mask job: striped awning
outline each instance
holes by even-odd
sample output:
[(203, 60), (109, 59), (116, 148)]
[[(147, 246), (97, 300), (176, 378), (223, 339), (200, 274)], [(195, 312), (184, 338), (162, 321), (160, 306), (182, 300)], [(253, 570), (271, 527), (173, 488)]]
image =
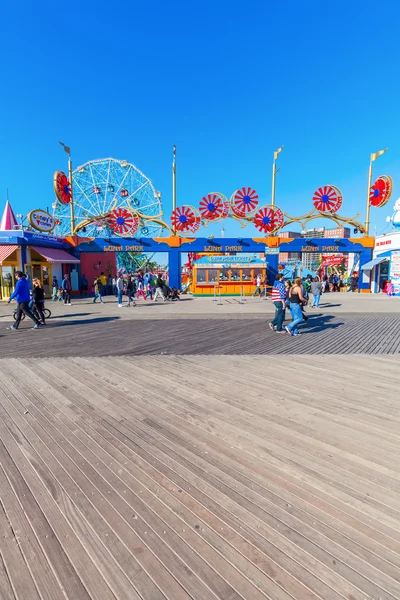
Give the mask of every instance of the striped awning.
[(18, 249), (18, 245), (0, 245), (0, 265), (16, 250)]
[(51, 248), (37, 247), (32, 246), (32, 249), (46, 259), (49, 263), (53, 263), (74, 264), (80, 263), (80, 260), (76, 258), (64, 250), (62, 249)]

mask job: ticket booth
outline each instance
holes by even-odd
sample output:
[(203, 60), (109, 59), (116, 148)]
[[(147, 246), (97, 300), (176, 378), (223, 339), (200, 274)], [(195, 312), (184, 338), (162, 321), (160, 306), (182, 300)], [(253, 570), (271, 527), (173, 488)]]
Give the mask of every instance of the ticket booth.
[(193, 295), (214, 295), (215, 290), (222, 295), (249, 295), (253, 293), (255, 289), (255, 280), (259, 274), (264, 282), (266, 278), (266, 274), (267, 266), (266, 261), (256, 257), (223, 256), (218, 255), (216, 256), (205, 256), (201, 258), (193, 263), (193, 277), (191, 288)]

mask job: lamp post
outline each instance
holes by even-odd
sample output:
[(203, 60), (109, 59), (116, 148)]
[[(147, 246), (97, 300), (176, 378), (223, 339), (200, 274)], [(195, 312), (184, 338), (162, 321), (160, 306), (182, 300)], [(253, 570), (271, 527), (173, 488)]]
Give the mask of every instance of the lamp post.
[[(173, 211), (177, 210), (176, 209), (176, 145), (174, 145), (173, 148), (172, 174), (172, 195)], [(176, 235), (176, 228), (175, 221), (174, 219), (173, 230), (173, 234)]]
[(386, 152), (389, 149), (387, 148), (379, 151), (375, 153), (370, 155), (370, 161), (368, 173), (368, 179), (367, 200), (366, 209), (365, 232), (366, 237), (369, 235), (370, 217), (370, 193), (372, 181), (372, 177), (373, 169), (372, 163), (380, 156)]
[(70, 194), (71, 198), (70, 205), (70, 209), (71, 231), (71, 235), (75, 235), (75, 221), (74, 208), (73, 189), (72, 166), (71, 153), (71, 149), (63, 143), (59, 142), (64, 149), (64, 150), (68, 155), (68, 168), (70, 187)]
[(280, 152), (281, 152), (284, 146), (282, 145), (278, 150), (274, 152), (274, 159), (272, 169), (272, 193), (271, 204), (273, 208), (275, 205), (275, 190), (276, 172), (277, 174), (276, 165), (276, 161)]

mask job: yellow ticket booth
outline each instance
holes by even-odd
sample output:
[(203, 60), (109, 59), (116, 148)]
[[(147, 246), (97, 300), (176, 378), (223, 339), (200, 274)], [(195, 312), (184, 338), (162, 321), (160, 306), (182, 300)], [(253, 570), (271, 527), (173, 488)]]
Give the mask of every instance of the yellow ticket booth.
[(208, 255), (201, 258), (193, 263), (193, 277), (191, 285), (191, 290), (194, 295), (210, 296), (215, 293), (234, 296), (239, 295), (251, 295), (255, 289), (255, 280), (260, 274), (263, 282), (265, 281), (267, 265), (265, 260), (252, 256), (242, 256)]

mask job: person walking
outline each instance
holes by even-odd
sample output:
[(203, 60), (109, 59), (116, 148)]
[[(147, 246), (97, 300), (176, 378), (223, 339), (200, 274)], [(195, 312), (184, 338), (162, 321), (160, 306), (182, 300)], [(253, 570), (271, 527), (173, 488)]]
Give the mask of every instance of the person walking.
[(87, 297), (88, 295), (88, 279), (86, 275), (84, 275), (82, 276), (81, 285), (81, 297)]
[(295, 336), (300, 335), (298, 330), (298, 326), (303, 320), (302, 303), (308, 304), (303, 295), (302, 291), (301, 278), (296, 278), (292, 287), (290, 291), (290, 308), (292, 315), (293, 320), (284, 328), (290, 335)]
[(18, 330), (20, 323), (23, 314), (31, 319), (35, 323), (32, 329), (38, 329), (40, 325), (39, 321), (29, 309), (30, 295), (28, 284), (22, 271), (16, 271), (15, 276), (17, 281), (14, 292), (11, 295), (8, 301), (8, 305), (14, 298), (17, 303), (16, 318), (14, 325), (6, 328), (10, 330)]
[(318, 277), (315, 277), (312, 283), (311, 284), (311, 292), (313, 295), (313, 301), (311, 305), (311, 307), (316, 308), (318, 308), (322, 292), (322, 282), (320, 282)]
[(285, 333), (282, 327), (284, 315), (284, 311), (286, 298), (285, 287), (283, 283), (284, 274), (277, 274), (276, 279), (273, 285), (272, 294), (272, 301), (275, 307), (275, 316), (273, 320), (269, 324), (270, 329), (279, 333)]
[(135, 294), (135, 285), (134, 280), (132, 276), (129, 276), (128, 279), (126, 286), (126, 290), (128, 298), (128, 307), (130, 307), (132, 302), (134, 307), (136, 305), (134, 298)]
[(123, 307), (123, 303), (124, 281), (122, 275), (123, 274), (120, 274), (117, 279), (116, 284), (118, 300), (118, 307)]
[(68, 274), (65, 274), (63, 279), (61, 288), (62, 286), (63, 293), (64, 305), (71, 305), (71, 283)]
[(157, 302), (157, 298), (159, 295), (162, 299), (164, 303), (165, 301), (165, 297), (163, 291), (164, 284), (160, 274), (158, 274), (155, 285), (155, 293), (154, 295), (153, 302)]
[(101, 272), (99, 279), (100, 279), (102, 286), (102, 292), (101, 292), (103, 296), (107, 295), (107, 278), (104, 273), (105, 272)]
[(94, 280), (94, 291), (95, 297), (94, 295), (93, 303), (96, 303), (97, 298), (99, 298), (101, 304), (102, 302), (103, 304), (102, 295), (102, 284), (101, 279), (102, 278), (98, 277)]
[(45, 319), (43, 310), (44, 306), (44, 292), (43, 288), (42, 283), (38, 278), (34, 278), (32, 284), (33, 282), (32, 295), (32, 299), (33, 303), (32, 312), (35, 316), (38, 315), (41, 324), (46, 326)]
[(259, 275), (257, 275), (255, 283), (256, 284), (256, 288), (253, 294), (253, 296), (259, 295), (260, 296), (262, 295), (261, 286), (262, 281), (262, 277), (259, 273)]
[(144, 286), (143, 279), (140, 275), (138, 278), (137, 292), (136, 297), (138, 300), (139, 296), (142, 296), (146, 301), (146, 295), (144, 290)]

